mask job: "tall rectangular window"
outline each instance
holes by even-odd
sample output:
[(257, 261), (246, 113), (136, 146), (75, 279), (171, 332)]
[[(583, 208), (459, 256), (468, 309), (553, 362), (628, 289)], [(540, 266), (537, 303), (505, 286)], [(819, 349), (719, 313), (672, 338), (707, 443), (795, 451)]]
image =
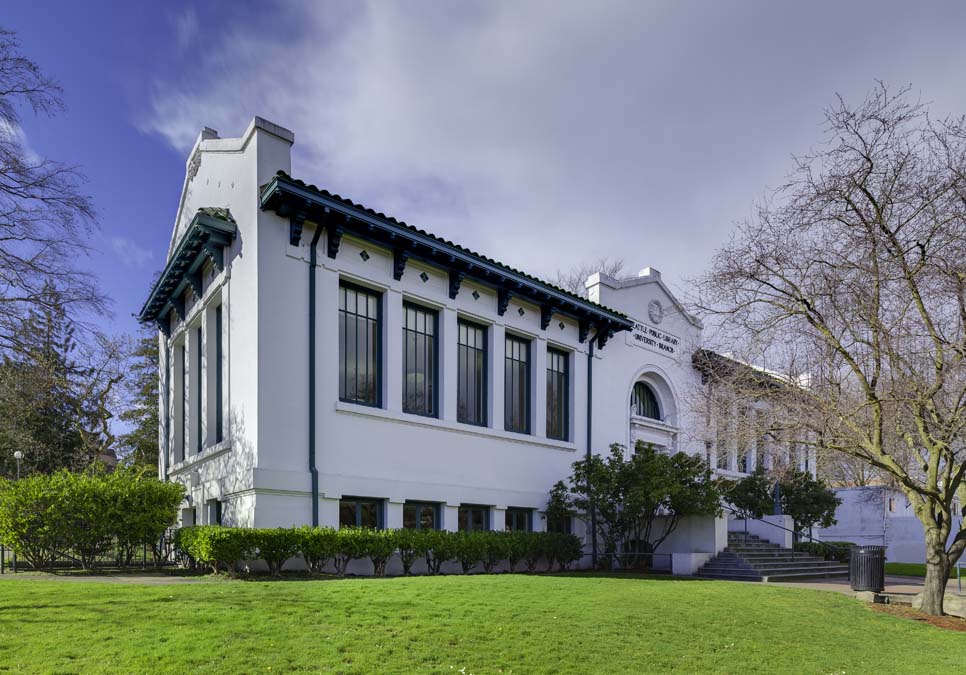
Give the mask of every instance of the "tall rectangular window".
[(505, 393), (504, 397), (505, 411), (504, 424), (505, 430), (530, 434), (530, 341), (507, 334), (506, 338), (505, 357)]
[(483, 426), (487, 425), (486, 350), (486, 328), (460, 319), (458, 323), (458, 388), (457, 416), (459, 422)]
[(219, 443), (224, 440), (223, 419), (223, 342), (222, 305), (218, 305), (215, 310), (215, 442)]
[(193, 393), (194, 397), (192, 404), (194, 407), (194, 422), (195, 426), (194, 445), (196, 453), (200, 453), (203, 448), (203, 409), (201, 397), (202, 393), (203, 364), (202, 343), (202, 327), (199, 325), (194, 331), (194, 342), (193, 349), (195, 353), (194, 374), (194, 389)]
[(403, 342), (403, 408), (404, 412), (432, 417), (436, 417), (438, 409), (436, 380), (437, 374), (437, 312), (409, 303), (404, 303)]
[(484, 531), (489, 529), (489, 507), (478, 505), (460, 505), (458, 513), (458, 530), (462, 532)]
[(569, 354), (558, 349), (548, 348), (547, 353), (547, 403), (546, 436), (552, 439), (568, 441), (569, 427)]
[(528, 532), (532, 530), (532, 517), (533, 511), (530, 509), (510, 507), (506, 509), (505, 518), (505, 527), (506, 531), (526, 531)]
[(412, 502), (408, 501), (404, 504), (403, 511), (403, 527), (407, 529), (439, 529), (439, 505), (434, 503), (420, 502)]
[(187, 352), (186, 343), (184, 341), (179, 347), (181, 378), (180, 404), (181, 434), (180, 451), (181, 449), (181, 460), (186, 459), (188, 450), (190, 446), (190, 416), (188, 407), (189, 397), (189, 386)]
[(547, 517), (547, 532), (553, 533), (572, 534), (572, 518), (568, 516)]
[(377, 499), (353, 497), (343, 497), (340, 501), (340, 517), (339, 522), (340, 528), (347, 527), (365, 527), (380, 530), (383, 526), (383, 501)]
[(380, 296), (375, 292), (342, 282), (339, 291), (339, 395), (341, 400), (373, 406), (380, 405), (380, 341), (381, 327)]

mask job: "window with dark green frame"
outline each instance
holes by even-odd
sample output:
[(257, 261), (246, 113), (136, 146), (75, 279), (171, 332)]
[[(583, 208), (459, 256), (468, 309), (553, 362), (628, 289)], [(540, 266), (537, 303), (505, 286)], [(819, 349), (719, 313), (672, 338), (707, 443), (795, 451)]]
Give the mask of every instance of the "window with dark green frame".
[(487, 426), (487, 401), (486, 344), (487, 328), (461, 319), (458, 323), (458, 385), (457, 418), (459, 422), (481, 426)]
[(639, 382), (634, 385), (631, 404), (633, 414), (643, 417), (659, 420), (661, 419), (660, 408), (657, 396), (651, 386), (643, 382)]
[(371, 498), (351, 497), (344, 497), (340, 500), (339, 511), (339, 527), (366, 527), (376, 529), (383, 529), (383, 500)]
[(407, 529), (426, 529), (435, 530), (439, 529), (439, 504), (428, 502), (416, 502), (406, 501), (403, 507), (403, 527)]
[(490, 507), (481, 505), (460, 505), (458, 513), (458, 530), (462, 532), (484, 531), (489, 529), (489, 525)]
[(569, 433), (569, 353), (549, 347), (547, 353), (547, 405), (546, 434), (548, 438), (567, 441)]
[(522, 433), (530, 433), (530, 341), (507, 334), (505, 342), (505, 361), (504, 426), (505, 430)]
[(403, 412), (431, 417), (438, 417), (437, 392), (438, 355), (437, 342), (437, 312), (411, 303), (404, 303), (403, 340)]
[(180, 460), (186, 459), (190, 441), (190, 419), (188, 407), (188, 396), (189, 386), (187, 352), (186, 346), (183, 341), (179, 346), (179, 356), (181, 376), (180, 401), (179, 411), (181, 424), (181, 430), (182, 434), (180, 446)]
[(339, 397), (344, 401), (373, 406), (380, 406), (381, 370), (380, 366), (381, 352), (380, 346), (381, 326), (381, 296), (376, 292), (343, 282), (339, 289)]
[(505, 516), (505, 527), (506, 531), (532, 531), (532, 521), (533, 509), (511, 507), (506, 509)]
[(556, 517), (547, 517), (547, 532), (565, 534), (572, 534), (572, 517), (568, 516), (560, 516)]
[(218, 305), (215, 310), (215, 442), (219, 443), (224, 440), (223, 399), (223, 326), (222, 305)]
[(195, 453), (199, 453), (202, 451), (204, 442), (203, 435), (203, 427), (202, 418), (203, 414), (201, 402), (203, 369), (202, 339), (202, 329), (200, 325), (194, 331), (194, 341), (193, 350), (195, 355), (194, 374), (193, 381), (194, 385), (192, 393), (194, 397), (192, 404), (194, 407), (194, 424), (195, 428), (194, 433), (194, 441)]

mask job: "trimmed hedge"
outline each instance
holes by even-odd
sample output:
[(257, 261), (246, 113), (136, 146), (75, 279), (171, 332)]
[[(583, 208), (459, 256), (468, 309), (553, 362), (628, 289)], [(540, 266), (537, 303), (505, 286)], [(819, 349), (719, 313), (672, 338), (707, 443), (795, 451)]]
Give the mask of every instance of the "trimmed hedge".
[(399, 554), (405, 576), (411, 574), (413, 563), (421, 557), (426, 559), (428, 574), (439, 574), (443, 563), (457, 561), (465, 574), (480, 566), (489, 574), (502, 562), (507, 561), (511, 572), (516, 570), (521, 560), (525, 560), (527, 572), (535, 572), (541, 560), (546, 560), (546, 570), (565, 569), (582, 556), (581, 540), (572, 535), (553, 533), (483, 531), (468, 533), (431, 530), (376, 530), (365, 528), (318, 528), (306, 526), (294, 528), (252, 529), (215, 526), (182, 527), (176, 534), (175, 541), (177, 548), (197, 563), (210, 568), (214, 574), (222, 570), (233, 576), (238, 564), (245, 560), (265, 560), (272, 575), (278, 576), (287, 561), (301, 556), (311, 572), (320, 573), (331, 562), (338, 576), (343, 576), (350, 562), (369, 558), (376, 576), (383, 576), (391, 556)]
[(804, 552), (814, 556), (847, 564), (850, 562), (851, 548), (856, 545), (852, 542), (840, 541), (817, 542), (808, 541), (804, 542), (798, 542), (793, 545), (793, 550), (797, 552)]
[(75, 559), (87, 570), (93, 569), (110, 557), (119, 566), (130, 565), (138, 548), (151, 546), (157, 562), (161, 561), (157, 544), (167, 528), (174, 524), (185, 490), (180, 484), (162, 482), (143, 470), (119, 468), (112, 472), (92, 471), (74, 473), (64, 470), (48, 475), (32, 475), (17, 481), (0, 480), (0, 542), (16, 551), (35, 569), (51, 569), (60, 558)]

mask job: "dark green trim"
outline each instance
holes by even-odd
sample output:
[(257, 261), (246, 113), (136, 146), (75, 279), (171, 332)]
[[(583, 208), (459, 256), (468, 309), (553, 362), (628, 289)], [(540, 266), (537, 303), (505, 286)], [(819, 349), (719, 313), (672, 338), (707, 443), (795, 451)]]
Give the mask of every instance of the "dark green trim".
[[(346, 398), (342, 396), (342, 381), (339, 382), (339, 401), (370, 407), (379, 408), (383, 407), (383, 384), (384, 380), (383, 341), (388, 337), (384, 333), (385, 326), (384, 321), (384, 296), (381, 291), (357, 284), (340, 278), (339, 289), (346, 288), (362, 294), (370, 295), (376, 298), (377, 304), (376, 320), (378, 330), (375, 348), (376, 372), (375, 399), (372, 403), (363, 400)], [(340, 352), (339, 357), (340, 361), (345, 357)], [(358, 360), (358, 350), (356, 354)]]
[[(554, 312), (597, 326), (600, 339), (598, 347), (602, 348), (608, 337), (617, 331), (630, 330), (633, 324), (623, 313), (602, 306), (441, 238), (400, 222), (279, 172), (261, 191), (260, 206), (285, 218), (299, 214), (329, 230), (329, 256), (335, 258), (343, 232), (401, 252), (394, 255), (394, 275), (398, 279), (405, 268), (405, 260), (416, 258), (445, 269), (457, 272), (500, 291), (500, 305), (504, 312), (511, 296), (522, 298), (541, 307), (543, 313)], [(290, 229), (290, 242), (298, 244)], [(459, 291), (453, 283), (449, 292)]]
[(162, 479), (166, 481), (168, 478), (168, 469), (170, 454), (171, 423), (173, 415), (173, 410), (171, 409), (170, 390), (170, 378), (172, 366), (171, 361), (171, 353), (169, 337), (165, 334), (163, 340), (163, 348), (165, 356), (164, 364), (165, 368), (164, 387), (162, 398), (164, 405), (164, 429), (165, 433), (163, 445), (163, 449), (164, 455), (162, 459), (160, 472)]
[(166, 332), (164, 323), (173, 309), (183, 321), (185, 310), (179, 298), (186, 288), (191, 287), (198, 293), (200, 282), (200, 271), (205, 261), (209, 259), (220, 272), (224, 266), (224, 250), (236, 236), (237, 227), (227, 209), (205, 209), (198, 210), (154, 285), (138, 316), (141, 323), (158, 322), (160, 330)]
[(203, 340), (202, 325), (200, 325), (194, 330), (195, 336), (196, 357), (195, 361), (197, 377), (193, 394), (196, 399), (195, 424), (195, 454), (201, 454), (204, 445), (202, 393), (203, 393)]
[(528, 435), (532, 434), (534, 408), (531, 401), (534, 391), (533, 384), (533, 376), (534, 370), (532, 362), (533, 356), (532, 340), (507, 332), (504, 339), (504, 374), (508, 360), (512, 362), (515, 369), (521, 360), (510, 358), (507, 348), (510, 342), (514, 342), (525, 347), (526, 360), (523, 380), (526, 384), (526, 391), (522, 401), (524, 408), (523, 415), (524, 429), (510, 428), (507, 412), (513, 398), (508, 395), (508, 387), (512, 385), (504, 379), (504, 430)]
[[(587, 366), (587, 394), (586, 437), (585, 459), (589, 462), (592, 456), (592, 432), (593, 376), (594, 344), (596, 340), (592, 340), (589, 344)], [(598, 563), (598, 554), (596, 506), (592, 497), (590, 503), (591, 536), (592, 550), (592, 567), (596, 570)], [(588, 494), (592, 493), (588, 484)]]
[[(403, 363), (402, 408), (404, 413), (433, 418), (440, 418), (439, 395), (439, 311), (412, 301), (403, 300), (402, 339)], [(407, 326), (407, 309), (411, 309), (417, 312), (421, 312), (432, 318), (433, 325), (432, 344), (432, 397), (428, 404), (432, 407), (432, 411), (423, 411), (407, 409), (407, 369), (410, 365), (408, 358), (407, 339), (410, 332), (420, 334), (416, 329)], [(428, 337), (425, 333), (421, 333), (424, 337)]]
[(308, 339), (308, 459), (311, 482), (312, 508), (312, 526), (319, 526), (319, 478), (317, 465), (316, 444), (316, 310), (316, 282), (317, 250), (322, 228), (316, 227), (310, 246), (310, 254), (308, 288), (309, 300), (308, 314), (309, 318)]
[(223, 340), (223, 304), (216, 306), (215, 315), (215, 320), (216, 342), (215, 349), (216, 379), (215, 423), (216, 427), (215, 434), (215, 443), (221, 443), (224, 438), (223, 421)]

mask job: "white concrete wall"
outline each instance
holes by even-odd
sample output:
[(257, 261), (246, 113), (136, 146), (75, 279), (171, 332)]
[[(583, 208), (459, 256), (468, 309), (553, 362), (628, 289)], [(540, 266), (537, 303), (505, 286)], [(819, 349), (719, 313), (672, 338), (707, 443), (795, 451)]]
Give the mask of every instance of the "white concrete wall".
[[(833, 527), (819, 529), (816, 536), (820, 539), (831, 541), (849, 541), (859, 545), (873, 545), (886, 546), (886, 560), (892, 562), (925, 563), (925, 538), (923, 529), (905, 495), (899, 490), (878, 486), (856, 488), (841, 488), (836, 490), (836, 494), (842, 501), (836, 511), (837, 522)], [(950, 534), (950, 543), (956, 534), (955, 529)], [(890, 499), (894, 508), (890, 511)]]
[[(290, 170), (289, 154), (293, 137), (288, 131), (256, 118), (240, 138), (220, 139), (210, 129), (202, 132), (186, 164), (186, 178), (179, 206), (169, 256), (200, 207), (228, 207), (237, 224), (237, 236), (225, 254), (225, 269), (221, 274), (209, 269), (205, 277), (203, 298), (195, 298), (189, 293), (185, 322), (172, 321), (171, 345), (183, 339), (186, 326), (207, 321), (206, 312), (219, 302), (223, 303), (224, 412), (225, 442), (213, 445), (213, 434), (206, 434), (205, 449), (198, 455), (191, 446), (182, 462), (168, 461), (169, 476), (188, 486), (191, 500), (202, 514), (204, 502), (217, 493), (226, 503), (223, 513), (226, 524), (249, 524), (254, 521), (250, 491), (255, 487), (253, 470), (256, 465), (259, 428), (259, 375), (262, 368), (270, 368), (271, 359), (260, 359), (259, 328), (259, 244), (262, 214), (257, 208), (259, 189), (278, 170)], [(178, 400), (180, 380), (172, 374), (168, 406), (174, 408)], [(177, 446), (181, 419), (175, 419), (171, 425), (169, 442), (173, 451)], [(264, 259), (273, 259), (272, 251)]]
[[(594, 365), (594, 400), (593, 443), (595, 452), (604, 452), (611, 443), (619, 443), (629, 448), (637, 438), (671, 450), (704, 455), (704, 443), (690, 431), (704, 425), (692, 412), (690, 403), (701, 386), (700, 377), (691, 364), (692, 352), (701, 344), (701, 328), (698, 322), (686, 314), (661, 280), (659, 272), (646, 267), (638, 277), (619, 281), (598, 273), (586, 282), (591, 300), (624, 313), (644, 329), (656, 329), (677, 339), (673, 352), (640, 342), (631, 332), (617, 333), (598, 355)], [(640, 380), (650, 384), (658, 396), (663, 418), (659, 423), (639, 419), (632, 438), (630, 401), (634, 384)], [(657, 302), (663, 310), (652, 319), (648, 307)]]

